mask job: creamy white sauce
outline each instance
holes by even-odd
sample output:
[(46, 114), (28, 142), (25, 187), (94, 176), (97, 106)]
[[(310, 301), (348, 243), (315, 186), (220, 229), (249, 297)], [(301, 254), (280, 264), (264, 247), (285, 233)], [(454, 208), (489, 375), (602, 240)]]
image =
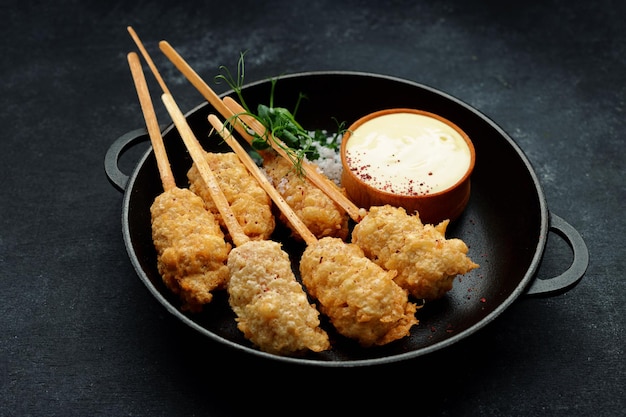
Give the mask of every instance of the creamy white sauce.
[(401, 195), (425, 195), (445, 190), (459, 181), (465, 174), (470, 166), (471, 160), (469, 147), (462, 136), (454, 129), (442, 121), (425, 115), (410, 113), (392, 113), (371, 119), (354, 130), (346, 144), (346, 160), (352, 172), (363, 181), (380, 190)]

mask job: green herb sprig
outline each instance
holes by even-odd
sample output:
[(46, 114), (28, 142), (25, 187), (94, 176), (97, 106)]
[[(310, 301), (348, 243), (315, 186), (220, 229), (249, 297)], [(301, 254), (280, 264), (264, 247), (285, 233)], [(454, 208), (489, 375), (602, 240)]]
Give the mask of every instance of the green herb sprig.
[(225, 81), (235, 92), (241, 105), (245, 110), (245, 114), (254, 118), (265, 127), (265, 134), (262, 136), (255, 133), (253, 137), (252, 146), (254, 150), (265, 150), (272, 147), (272, 142), (283, 149), (292, 163), (298, 175), (303, 175), (302, 161), (306, 158), (310, 160), (317, 160), (320, 156), (318, 151), (314, 145), (316, 142), (330, 149), (337, 150), (339, 146), (339, 139), (344, 130), (344, 123), (337, 123), (338, 127), (337, 131), (329, 141), (327, 135), (320, 130), (315, 130), (312, 134), (301, 126), (296, 120), (296, 114), (302, 99), (307, 97), (300, 92), (293, 113), (286, 108), (274, 106), (275, 89), (278, 79), (271, 79), (271, 88), (269, 100), (269, 105), (259, 104), (256, 113), (251, 111), (242, 95), (242, 88), (245, 75), (245, 67), (244, 62), (245, 52), (241, 52), (238, 60), (236, 77), (224, 66), (220, 66), (221, 73), (215, 77), (216, 82)]

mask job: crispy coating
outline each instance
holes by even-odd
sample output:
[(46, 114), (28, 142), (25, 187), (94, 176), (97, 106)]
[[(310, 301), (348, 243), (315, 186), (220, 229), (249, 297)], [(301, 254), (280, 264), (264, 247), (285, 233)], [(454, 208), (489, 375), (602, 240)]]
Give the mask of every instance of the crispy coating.
[(279, 243), (271, 241), (250, 241), (232, 250), (227, 263), (230, 273), (228, 289), (230, 305), (237, 316), (237, 325), (247, 338), (264, 351), (280, 355), (289, 355), (298, 354), (308, 350), (319, 352), (331, 348), (327, 333), (320, 328), (319, 313), (313, 305), (309, 303), (307, 296), (302, 287), (296, 280), (288, 255), (282, 250)]
[[(275, 226), (275, 220), (272, 210), (272, 204), (271, 199), (233, 152), (223, 153), (212, 153), (206, 152), (206, 158), (237, 220), (242, 227), (245, 234), (252, 239), (268, 239), (274, 230)], [(208, 210), (212, 212), (226, 231), (225, 225), (206, 185), (194, 163), (187, 174), (190, 184), (190, 190), (198, 195), (203, 199)]]
[(394, 281), (416, 298), (429, 300), (438, 299), (452, 289), (455, 276), (466, 273), (478, 267), (467, 255), (468, 246), (460, 239), (445, 239), (445, 232), (449, 222), (445, 220), (436, 226), (422, 223), (418, 215), (408, 215), (404, 209), (386, 205), (371, 207), (368, 214), (354, 229), (352, 235), (352, 242), (358, 245), (370, 259), (385, 269), (399, 271)]
[(151, 207), (152, 229), (152, 237), (157, 253), (158, 269), (167, 287), (182, 299), (182, 309), (194, 312), (200, 311), (203, 305), (212, 301), (212, 291), (225, 288), (228, 277), (226, 262), (231, 247), (224, 240), (224, 236), (214, 216), (205, 209), (202, 199), (187, 189), (173, 188), (156, 197)]
[[(314, 235), (318, 238), (329, 236), (345, 240), (348, 235), (348, 216), (345, 211), (327, 196), (322, 190), (298, 175), (290, 162), (274, 153), (268, 152), (264, 154), (263, 168), (270, 181), (293, 210)], [(292, 228), (290, 223), (282, 213), (279, 217), (283, 223)], [(301, 239), (297, 232), (293, 232), (293, 238)]]
[(415, 316), (416, 305), (408, 301), (408, 294), (393, 281), (396, 272), (384, 270), (365, 257), (361, 249), (356, 245), (346, 243), (338, 238), (327, 237), (320, 239), (317, 243), (306, 248), (300, 262), (300, 271), (303, 283), (310, 294), (319, 301), (321, 312), (329, 317), (333, 325), (340, 334), (356, 340), (363, 346), (383, 345), (408, 335), (412, 326), (418, 323)]

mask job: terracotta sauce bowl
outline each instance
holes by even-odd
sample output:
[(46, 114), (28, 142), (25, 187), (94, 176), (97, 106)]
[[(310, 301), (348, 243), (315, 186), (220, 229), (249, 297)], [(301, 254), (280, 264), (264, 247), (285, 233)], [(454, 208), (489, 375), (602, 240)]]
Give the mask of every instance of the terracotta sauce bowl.
[[(367, 115), (359, 119), (350, 126), (343, 136), (341, 148), (341, 158), (343, 167), (342, 178), (342, 185), (345, 189), (348, 196), (357, 206), (368, 209), (372, 206), (378, 206), (387, 204), (404, 208), (411, 214), (417, 211), (423, 223), (436, 224), (447, 219), (452, 221), (459, 217), (467, 205), (470, 195), (470, 178), (475, 162), (475, 150), (472, 142), (466, 133), (453, 123), (443, 117), (429, 112), (414, 109), (399, 108), (379, 111)], [(446, 188), (431, 192), (400, 193), (383, 190), (380, 186), (375, 187), (365, 181), (354, 172), (359, 170), (349, 162), (356, 163), (347, 155), (346, 148), (351, 138), (363, 124), (377, 118), (395, 113), (405, 113), (421, 115), (443, 123), (453, 129), (462, 138), (469, 149), (469, 166), (458, 180)], [(382, 143), (378, 146), (385, 147)]]

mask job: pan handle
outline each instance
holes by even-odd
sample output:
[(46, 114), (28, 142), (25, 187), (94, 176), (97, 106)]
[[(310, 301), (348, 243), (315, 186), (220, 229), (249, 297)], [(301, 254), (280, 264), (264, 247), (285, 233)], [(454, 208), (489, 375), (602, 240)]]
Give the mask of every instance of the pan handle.
[(120, 191), (124, 191), (129, 180), (129, 176), (122, 172), (119, 167), (119, 161), (124, 152), (135, 144), (149, 140), (148, 132), (145, 128), (141, 128), (129, 132), (116, 139), (106, 152), (104, 163), (105, 172), (110, 182)]
[(569, 245), (573, 252), (573, 261), (569, 268), (561, 274), (553, 278), (545, 279), (535, 279), (527, 291), (526, 295), (540, 296), (551, 295), (565, 290), (575, 285), (583, 276), (588, 266), (589, 260), (589, 256), (588, 249), (582, 237), (576, 229), (560, 217), (550, 212), (550, 219), (549, 230), (557, 234)]

